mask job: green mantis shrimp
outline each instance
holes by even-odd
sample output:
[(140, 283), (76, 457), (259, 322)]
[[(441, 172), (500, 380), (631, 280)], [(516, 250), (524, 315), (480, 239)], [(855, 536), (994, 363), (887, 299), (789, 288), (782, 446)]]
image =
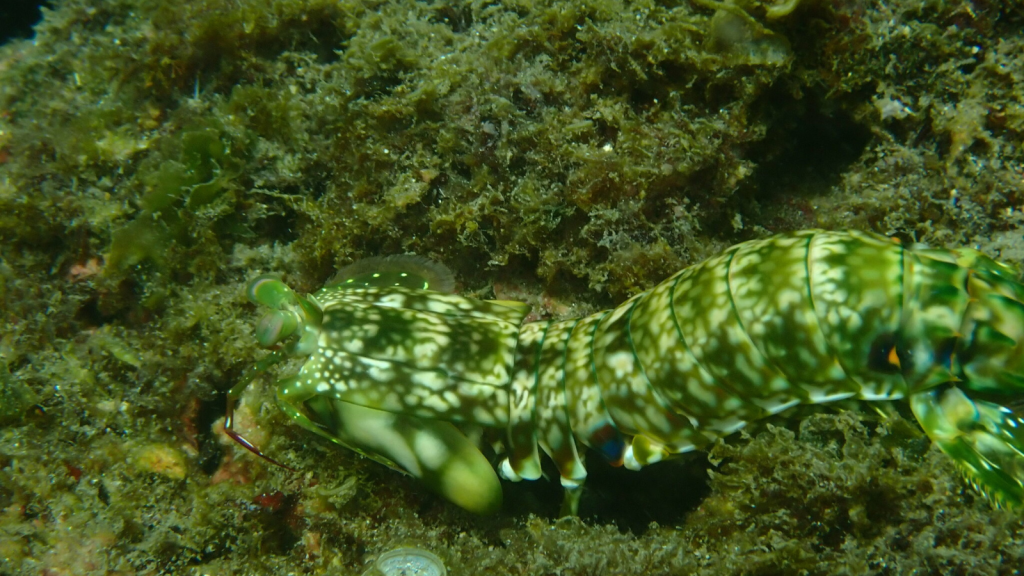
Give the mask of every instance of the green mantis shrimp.
[(520, 302), (479, 300), (450, 293), (451, 282), (422, 258), (373, 258), (346, 269), (314, 294), (302, 297), (273, 276), (262, 276), (249, 283), (248, 298), (271, 309), (256, 327), (258, 343), (273, 350), (229, 395), (233, 401), (256, 374), (289, 357), (306, 358), (298, 374), (279, 380), (276, 389), (280, 407), (301, 427), (415, 477), (455, 504), (477, 513), (491, 513), (501, 507), (502, 494), (497, 472), (464, 430), (474, 427), (498, 431), (503, 456), (496, 470), (509, 481), (540, 478), (542, 451), (554, 462), (566, 491), (564, 513), (574, 513), (587, 472), (580, 455), (585, 447), (598, 451), (614, 463), (634, 470), (681, 453), (702, 449), (751, 422), (796, 406), (851, 398), (869, 401), (906, 398), (925, 433), (957, 464), (971, 483), (998, 505), (1024, 505), (1024, 287), (1014, 269), (971, 249), (931, 249), (868, 233), (809, 230), (739, 244), (704, 262), (685, 269), (617, 307), (582, 318), (522, 323), (530, 307)]

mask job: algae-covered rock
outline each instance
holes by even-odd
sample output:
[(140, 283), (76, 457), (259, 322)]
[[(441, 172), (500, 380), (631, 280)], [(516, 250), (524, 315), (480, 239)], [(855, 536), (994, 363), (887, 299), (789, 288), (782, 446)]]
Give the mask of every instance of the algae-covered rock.
[(13, 378), (5, 366), (0, 366), (0, 424), (8, 424), (20, 422), (29, 408), (36, 402), (36, 396), (30, 386)]
[(431, 550), (455, 574), (886, 574), (1011, 573), (1024, 549), (1019, 513), (997, 510), (975, 495), (894, 404), (883, 419), (865, 410), (795, 414), (714, 447), (711, 464), (700, 454), (635, 473), (608, 468), (593, 454), (579, 519), (558, 520), (558, 481), (505, 485), (507, 506), (493, 518), (470, 517), (399, 474), (328, 444), (292, 425), (277, 408), (267, 375), (247, 390), (237, 416), (267, 454), (299, 472), (268, 466), (221, 436), (225, 396), (260, 356), (253, 333), (256, 310), (245, 300), (244, 283), (263, 273), (281, 274), (300, 292), (316, 291), (341, 265), (366, 256), (416, 252), (451, 267), (464, 295), (528, 300), (542, 316), (568, 317), (607, 307), (738, 241), (806, 227), (866, 229), (947, 247), (971, 246), (1019, 265), (1024, 249), (1024, 59), (1024, 9), (1019, 2), (843, 1), (514, 0), (498, 3), (349, 0), (55, 0), (32, 38), (0, 45), (0, 313), (0, 574), (143, 573), (360, 574), (383, 552), (406, 545)]

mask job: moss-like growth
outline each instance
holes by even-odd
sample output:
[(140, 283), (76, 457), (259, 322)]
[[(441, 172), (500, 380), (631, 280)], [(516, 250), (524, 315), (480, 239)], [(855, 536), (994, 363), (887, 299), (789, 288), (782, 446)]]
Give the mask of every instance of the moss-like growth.
[(172, 244), (185, 249), (191, 248), (203, 238), (216, 233), (218, 227), (227, 228), (223, 220), (232, 215), (233, 201), (228, 200), (219, 207), (210, 206), (233, 188), (233, 179), (238, 176), (243, 164), (242, 159), (232, 155), (229, 144), (225, 143), (219, 130), (209, 126), (186, 129), (180, 136), (162, 141), (162, 149), (141, 163), (136, 177), (144, 190), (137, 200), (140, 209), (134, 220), (111, 233), (110, 248), (106, 255), (107, 265), (116, 270), (123, 270), (149, 260), (161, 267), (166, 266), (165, 255)]
[[(847, 1), (836, 2), (547, 0), (492, 3), (338, 0), (59, 0), (47, 12), (34, 40), (0, 46), (0, 366), (0, 573), (87, 572), (359, 573), (378, 554), (403, 543), (433, 550), (454, 573), (785, 574), (991, 572), (1020, 563), (1023, 547), (1018, 518), (980, 502), (900, 415), (882, 421), (826, 414), (733, 440), (713, 450), (720, 462), (705, 483), (701, 461), (661, 465), (626, 479), (597, 473), (584, 499), (585, 520), (556, 521), (557, 487), (544, 483), (512, 489), (517, 507), (490, 519), (470, 518), (394, 473), (328, 446), (287, 424), (266, 386), (252, 386), (238, 411), (262, 448), (303, 473), (265, 467), (218, 436), (224, 393), (258, 357), (244, 283), (260, 273), (278, 272), (299, 289), (313, 291), (342, 263), (371, 255), (416, 251), (450, 266), (468, 294), (529, 299), (544, 315), (567, 315), (608, 306), (737, 241), (807, 226), (870, 229), (948, 246), (971, 245), (1014, 261), (1024, 258), (1023, 241), (1024, 13), (1019, 2)], [(651, 482), (643, 498), (625, 499), (621, 483)]]
[(21, 422), (29, 408), (36, 403), (36, 394), (27, 384), (14, 379), (10, 374), (6, 366), (0, 366), (0, 425), (16, 424)]

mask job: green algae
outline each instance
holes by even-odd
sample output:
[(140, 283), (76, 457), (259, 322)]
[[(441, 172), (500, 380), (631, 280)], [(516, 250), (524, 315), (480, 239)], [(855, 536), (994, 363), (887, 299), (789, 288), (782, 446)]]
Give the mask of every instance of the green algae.
[(105, 256), (106, 264), (116, 270), (124, 270), (148, 261), (162, 268), (166, 264), (164, 256), (172, 245), (190, 248), (207, 235), (225, 227), (224, 221), (230, 218), (235, 203), (225, 198), (220, 207), (209, 206), (233, 190), (233, 180), (239, 175), (243, 161), (231, 154), (231, 148), (216, 128), (204, 126), (184, 130), (178, 137), (158, 139), (163, 148), (141, 162), (135, 177), (144, 189), (137, 199), (139, 211), (132, 221), (111, 232), (110, 247)]
[(16, 424), (21, 422), (29, 408), (35, 404), (36, 396), (33, 390), (25, 383), (14, 379), (10, 374), (6, 366), (0, 366), (0, 424)]
[(509, 487), (510, 507), (493, 519), (470, 518), (403, 477), (308, 437), (277, 412), (269, 386), (253, 386), (239, 407), (240, 428), (266, 451), (302, 473), (266, 467), (218, 435), (224, 393), (258, 357), (244, 283), (261, 272), (279, 272), (300, 289), (313, 291), (338, 265), (362, 256), (412, 251), (434, 257), (454, 270), (466, 291), (484, 297), (513, 292), (553, 315), (607, 306), (738, 240), (809, 226), (870, 229), (948, 246), (972, 245), (1020, 263), (1024, 200), (1023, 12), (1017, 3), (891, 2), (718, 3), (589, 1), (480, 3), (277, 0), (170, 3), (159, 0), (64, 0), (48, 11), (35, 40), (0, 46), (0, 359), (0, 573), (360, 573), (377, 555), (400, 545), (416, 545), (439, 555), (453, 573), (784, 574), (1008, 573), (1022, 561), (1021, 520), (978, 499), (898, 411), (880, 416), (831, 411), (774, 423), (714, 448), (710, 466), (699, 458), (656, 466), (638, 474), (605, 473), (596, 459), (582, 519), (556, 520), (558, 482)]

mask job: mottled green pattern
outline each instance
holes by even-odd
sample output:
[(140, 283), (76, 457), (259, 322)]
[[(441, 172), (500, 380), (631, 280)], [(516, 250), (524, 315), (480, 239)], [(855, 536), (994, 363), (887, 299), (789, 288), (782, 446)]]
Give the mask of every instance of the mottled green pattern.
[(522, 317), (526, 310), (524, 306), (510, 306), (451, 295), (396, 287), (347, 289), (341, 285), (323, 289), (313, 296), (325, 312), (317, 350), (303, 367), (295, 384), (307, 394), (328, 394), (345, 401), (373, 408), (431, 418), (471, 422), (487, 426), (501, 425), (509, 420), (508, 381)]
[[(480, 482), (494, 486), (492, 470), (481, 471), (482, 457), (461, 434), (429, 424), (443, 421), (476, 425), (506, 432), (501, 473), (511, 481), (541, 477), (540, 450), (552, 457), (570, 494), (566, 509), (572, 511), (586, 474), (576, 443), (600, 450), (614, 463), (637, 469), (675, 454), (702, 448), (751, 422), (802, 403), (818, 403), (853, 397), (864, 400), (912, 398), (911, 406), (928, 434), (961, 465), (973, 482), (999, 502), (1020, 503), (1024, 496), (1024, 439), (1017, 430), (1024, 420), (1004, 405), (970, 397), (975, 391), (996, 392), (1011, 406), (1024, 394), (1020, 343), (1024, 341), (1024, 289), (1006, 267), (969, 250), (951, 251), (911, 247), (871, 233), (811, 231), (743, 243), (681, 272), (613, 309), (576, 320), (519, 324), (528, 307), (506, 302), (490, 302), (395, 285), (393, 275), (370, 274), (358, 287), (336, 282), (307, 299), (271, 292), (263, 299), (277, 307), (274, 325), (301, 326), (299, 333), (310, 333), (312, 322), (276, 316), (313, 307), (323, 312), (316, 348), (296, 377), (282, 382), (278, 394), (295, 420), (321, 434), (424, 479), (438, 491), (476, 511), (493, 511), (501, 500), (491, 487), (465, 504), (463, 491), (473, 474), (446, 475), (444, 466), (480, 471)], [(380, 432), (364, 437), (359, 422)]]
[(508, 433), (507, 446), (509, 453), (509, 460), (512, 464), (512, 473), (505, 473), (516, 478), (535, 480), (541, 476), (541, 466), (537, 447), (536, 426), (536, 392), (537, 376), (540, 369), (540, 351), (543, 345), (548, 325), (544, 323), (532, 323), (524, 326), (520, 331), (515, 358), (515, 368), (509, 385), (511, 392), (510, 417), (507, 423)]
[(537, 440), (544, 452), (550, 457), (561, 472), (564, 484), (571, 486), (581, 483), (587, 474), (573, 438), (573, 433), (565, 389), (565, 361), (567, 356), (569, 339), (580, 319), (550, 323), (547, 329), (539, 358), (539, 368), (537, 372), (535, 417), (537, 424)]

